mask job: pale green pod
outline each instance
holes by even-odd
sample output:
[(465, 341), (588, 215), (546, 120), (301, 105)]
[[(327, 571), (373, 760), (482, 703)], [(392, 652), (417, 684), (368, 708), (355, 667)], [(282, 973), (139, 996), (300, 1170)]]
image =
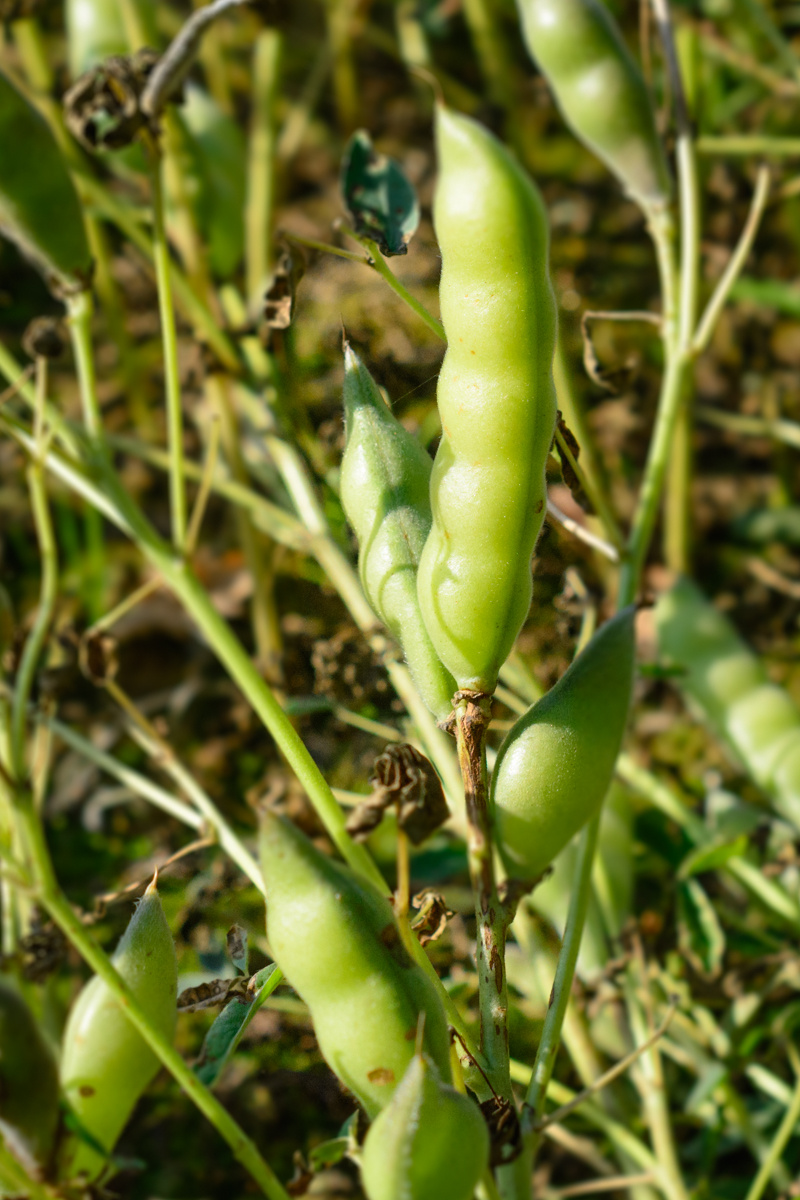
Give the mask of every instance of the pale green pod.
[[(60, 1075), (63, 1091), (83, 1127), (110, 1155), (139, 1097), (159, 1071), (159, 1060), (125, 1015), (106, 983), (96, 976), (83, 989), (70, 1012), (64, 1035)], [(174, 943), (154, 884), (149, 885), (112, 957), (113, 964), (156, 1029), (167, 1039), (173, 1040), (177, 1015), (177, 962)], [(90, 1182), (98, 1176), (105, 1162), (101, 1155), (74, 1135), (69, 1138), (61, 1151), (60, 1178), (69, 1179), (84, 1173)]]
[(435, 1066), (423, 1055), (415, 1054), (389, 1104), (374, 1121), (365, 1140), (361, 1164), (362, 1181), (369, 1200), (469, 1200), (489, 1164), (489, 1138), (486, 1124), (476, 1103), (441, 1081)]
[(673, 681), (714, 732), (724, 740), (753, 779), (773, 797), (775, 810), (800, 828), (800, 709), (785, 689), (770, 681), (763, 663), (741, 639), (731, 622), (711, 604), (697, 586), (688, 579), (681, 579), (655, 604), (654, 617), (662, 664), (677, 671)]
[(91, 275), (92, 261), (78, 197), (55, 137), (46, 121), (1, 71), (0, 73), (0, 232), (16, 244), (44, 276), (51, 289), (59, 295), (80, 290), (87, 286)]
[(470, 119), (437, 106), (436, 137), (439, 173), (434, 202), (434, 221), (442, 256), (440, 305), (448, 346), (439, 377), (437, 396), (443, 431), (431, 479), (432, 526), (418, 569), (418, 593), (425, 624), (440, 658), (461, 687), (489, 693), (527, 615), (532, 595), (531, 558), (546, 510), (545, 467), (554, 431), (556, 405), (552, 374), (557, 314), (548, 269), (548, 225), (538, 190), (508, 150), (486, 129)]
[(401, 645), (417, 688), (429, 709), (440, 721), (449, 715), (457, 683), (440, 662), (424, 624), (417, 595), (416, 571), (432, 523), (429, 492), (432, 460), (418, 440), (410, 434), (392, 414), (368, 370), (349, 346), (345, 346), (345, 376), (343, 394), (345, 414), (346, 444), (341, 466), (340, 487), (341, 502), (359, 543), (359, 571), (364, 591), (373, 609)]
[(630, 195), (646, 208), (667, 204), (672, 187), (663, 147), (656, 128), (655, 115), (647, 85), (618, 28), (602, 0), (517, 0), (526, 47), (549, 83), (563, 117), (578, 138), (594, 152), (620, 180)]
[(309, 1008), (321, 1052), (334, 1072), (373, 1118), (388, 1103), (412, 1059), (421, 1015), (424, 1019), (424, 1047), (448, 1082), (450, 1078), (448, 1029), (441, 1003), (430, 981), (405, 948), (389, 902), (367, 882), (323, 854), (291, 823), (269, 812), (263, 818), (260, 844), (267, 899), (267, 938), (276, 962)]
[(58, 1072), (54, 1056), (29, 1008), (17, 991), (7, 983), (0, 981), (0, 1134), (7, 1148), (33, 1179), (40, 1178), (49, 1161), (55, 1142), (59, 1118), (59, 1093)]
[(497, 847), (510, 877), (535, 880), (579, 829), (596, 813), (609, 787), (625, 729), (632, 691), (635, 642), (634, 623), (635, 609), (630, 606), (602, 626), (555, 686), (515, 723), (500, 748), (491, 781), (490, 802)]

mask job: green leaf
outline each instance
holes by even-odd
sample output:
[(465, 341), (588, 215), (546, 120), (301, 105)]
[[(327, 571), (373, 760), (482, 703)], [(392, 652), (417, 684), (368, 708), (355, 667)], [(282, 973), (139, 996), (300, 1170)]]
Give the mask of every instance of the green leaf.
[(194, 1067), (194, 1072), (206, 1086), (211, 1087), (216, 1083), (224, 1067), (239, 1044), (247, 1026), (266, 998), (278, 985), (282, 977), (275, 964), (271, 964), (251, 978), (248, 993), (253, 993), (252, 1000), (248, 995), (232, 999), (217, 1017), (205, 1037), (200, 1057)]
[(407, 245), (417, 228), (420, 214), (416, 194), (397, 163), (374, 150), (367, 132), (357, 131), (348, 143), (342, 165), (341, 182), (344, 203), (357, 233), (376, 241), (382, 254), (389, 256), (407, 254)]
[(749, 838), (744, 834), (731, 841), (698, 847), (687, 854), (680, 866), (677, 876), (682, 879), (687, 879), (691, 876), (723, 867), (731, 858), (742, 857), (746, 852)]
[(771, 308), (788, 315), (800, 316), (800, 289), (797, 284), (769, 279), (758, 279), (742, 275), (733, 288), (731, 294), (734, 299), (748, 301), (766, 308)]
[(699, 972), (707, 976), (715, 976), (719, 972), (725, 950), (725, 936), (713, 907), (706, 893), (696, 879), (690, 879), (678, 886), (678, 943), (685, 956)]
[(338, 1163), (347, 1153), (351, 1144), (350, 1137), (338, 1137), (315, 1146), (310, 1152), (308, 1159), (310, 1168), (315, 1174)]

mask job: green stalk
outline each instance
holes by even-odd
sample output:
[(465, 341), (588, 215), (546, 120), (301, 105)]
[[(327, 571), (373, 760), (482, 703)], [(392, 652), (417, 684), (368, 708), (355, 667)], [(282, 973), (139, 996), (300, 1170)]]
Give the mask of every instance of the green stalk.
[[(44, 465), (37, 456), (28, 466), (27, 477), (35, 528), (38, 540), (42, 570), (39, 605), (33, 627), (25, 643), (15, 683), (11, 714), (10, 763), (13, 778), (19, 782), (27, 778), (26, 751), (26, 725), (28, 704), (39, 660), (53, 616), (58, 592), (58, 567), (56, 545), (49, 510), (44, 480)], [(47, 376), (46, 361), (39, 359), (37, 363), (37, 388), (43, 405)]]
[(767, 1186), (789, 1140), (796, 1133), (800, 1115), (800, 1059), (794, 1046), (790, 1043), (787, 1047), (789, 1057), (797, 1078), (790, 1103), (758, 1172), (744, 1200), (760, 1200)]
[(275, 30), (268, 29), (259, 34), (253, 52), (252, 123), (249, 141), (245, 219), (246, 241), (246, 289), (247, 301), (251, 314), (257, 311), (272, 268), (272, 244), (275, 195), (275, 165), (276, 113), (282, 36)]
[(91, 292), (87, 290), (75, 294), (67, 299), (68, 320), (83, 410), (84, 423), (89, 436), (102, 447), (103, 441), (102, 419), (97, 395), (95, 374), (91, 340), (91, 323), (93, 312), (93, 304)]
[(151, 155), (152, 202), (153, 212), (153, 257), (155, 263), (164, 360), (165, 393), (170, 461), (170, 502), (173, 544), (180, 553), (185, 547), (187, 523), (187, 510), (184, 469), (183, 422), (175, 318), (170, 277), (171, 266), (164, 217), (164, 202), (162, 180), (162, 158), (156, 147), (148, 149)]

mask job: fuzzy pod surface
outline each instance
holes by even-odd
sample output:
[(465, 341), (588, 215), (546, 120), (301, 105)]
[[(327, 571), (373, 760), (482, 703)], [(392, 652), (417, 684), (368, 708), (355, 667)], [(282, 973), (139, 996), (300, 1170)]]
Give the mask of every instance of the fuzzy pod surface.
[(63, 294), (86, 288), (91, 274), (92, 261), (78, 197), (55, 137), (44, 119), (0, 70), (0, 233), (9, 238), (37, 268), (53, 291)]
[(389, 1101), (412, 1059), (420, 1014), (424, 1014), (424, 1047), (446, 1080), (450, 1080), (448, 1030), (442, 1006), (432, 984), (406, 951), (388, 899), (350, 870), (322, 854), (292, 823), (268, 811), (262, 819), (260, 846), (267, 896), (267, 935), (273, 957), (310, 1010), (320, 1050), (334, 1072), (373, 1118)]
[(530, 54), (549, 83), (563, 117), (580, 141), (592, 150), (620, 180), (628, 193), (646, 208), (667, 204), (671, 193), (671, 180), (647, 85), (616, 24), (601, 0), (517, 0), (524, 39)]
[(625, 729), (631, 697), (635, 649), (634, 608), (629, 607), (603, 625), (553, 688), (514, 724), (500, 748), (491, 781), (490, 806), (498, 848), (509, 876), (534, 881), (580, 828), (596, 813), (610, 784)]
[(800, 829), (800, 709), (786, 690), (770, 680), (763, 663), (743, 640), (732, 624), (707, 598), (693, 582), (683, 577), (658, 599), (654, 612), (659, 651), (665, 666), (674, 670), (673, 682), (710, 727), (722, 738), (756, 783), (772, 795), (775, 810)]
[[(64, 1035), (60, 1073), (62, 1088), (81, 1125), (110, 1154), (138, 1099), (160, 1069), (159, 1060), (126, 1016), (105, 982), (96, 976), (82, 990), (70, 1012)], [(141, 899), (113, 955), (111, 961), (156, 1029), (166, 1038), (173, 1039), (177, 1016), (177, 962), (174, 944), (155, 885), (151, 883)], [(75, 1135), (68, 1138), (61, 1154), (60, 1177), (73, 1178), (84, 1172), (89, 1181), (96, 1179), (104, 1164), (104, 1157)]]
[(425, 624), (440, 658), (461, 687), (489, 693), (528, 613), (532, 593), (531, 558), (546, 510), (545, 467), (554, 432), (556, 405), (552, 376), (557, 314), (548, 269), (549, 236), (545, 209), (536, 187), (507, 149), (483, 125), (439, 105), (436, 118), (436, 140), (439, 172), (434, 201), (434, 222), (442, 256), (440, 304), (448, 345), (439, 378), (437, 396), (443, 431), (431, 478), (432, 527), (423, 551), (418, 572), (418, 593)]
[(471, 1200), (475, 1188), (489, 1164), (489, 1138), (486, 1124), (476, 1103), (442, 1082), (434, 1065), (423, 1055), (415, 1054), (392, 1098), (370, 1127), (364, 1145), (361, 1167), (363, 1184), (369, 1200)]
[(18, 992), (8, 983), (0, 979), (0, 1134), (7, 1148), (33, 1179), (39, 1178), (49, 1161), (54, 1146), (59, 1117), (59, 1090), (58, 1071), (55, 1058), (28, 1006)]
[(349, 346), (345, 346), (344, 400), (346, 444), (341, 466), (340, 492), (343, 509), (358, 539), (360, 580), (371, 606), (402, 647), (417, 688), (430, 711), (440, 720), (449, 714), (457, 684), (440, 662), (423, 621), (417, 594), (417, 568), (431, 526), (430, 487), (432, 460), (420, 442), (402, 426), (387, 406), (371, 374)]

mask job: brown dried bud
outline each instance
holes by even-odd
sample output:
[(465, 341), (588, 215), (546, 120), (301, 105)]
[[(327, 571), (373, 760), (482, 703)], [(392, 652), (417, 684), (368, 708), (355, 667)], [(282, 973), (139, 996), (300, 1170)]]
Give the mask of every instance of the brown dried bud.
[(411, 927), (415, 932), (422, 947), (437, 940), (443, 935), (448, 920), (454, 916), (454, 912), (447, 907), (444, 897), (439, 893), (431, 889), (426, 889), (413, 897), (413, 905), (419, 912), (411, 923)]
[(30, 358), (35, 358), (57, 359), (62, 353), (65, 347), (66, 341), (64, 334), (63, 324), (60, 319), (48, 316), (35, 318), (29, 323), (22, 337), (22, 345), (25, 352)]
[(129, 56), (111, 56), (79, 78), (64, 96), (65, 121), (72, 134), (90, 151), (101, 149), (119, 149), (132, 143), (141, 129), (147, 125), (147, 119), (140, 109), (140, 99), (148, 78), (159, 58), (157, 51), (144, 48)]
[(118, 671), (117, 640), (107, 633), (90, 631), (81, 638), (78, 655), (80, 669), (84, 676), (97, 686), (102, 686), (107, 682), (114, 679)]
[(297, 285), (304, 272), (303, 264), (297, 261), (287, 246), (284, 246), (278, 260), (270, 283), (264, 298), (264, 315), (267, 326), (272, 329), (282, 330), (289, 327), (293, 318)]
[(398, 824), (414, 845), (420, 844), (447, 820), (450, 814), (439, 777), (430, 761), (410, 744), (389, 745), (375, 761), (373, 777), (369, 780), (376, 789), (380, 788), (388, 794), (389, 802), (398, 805)]

